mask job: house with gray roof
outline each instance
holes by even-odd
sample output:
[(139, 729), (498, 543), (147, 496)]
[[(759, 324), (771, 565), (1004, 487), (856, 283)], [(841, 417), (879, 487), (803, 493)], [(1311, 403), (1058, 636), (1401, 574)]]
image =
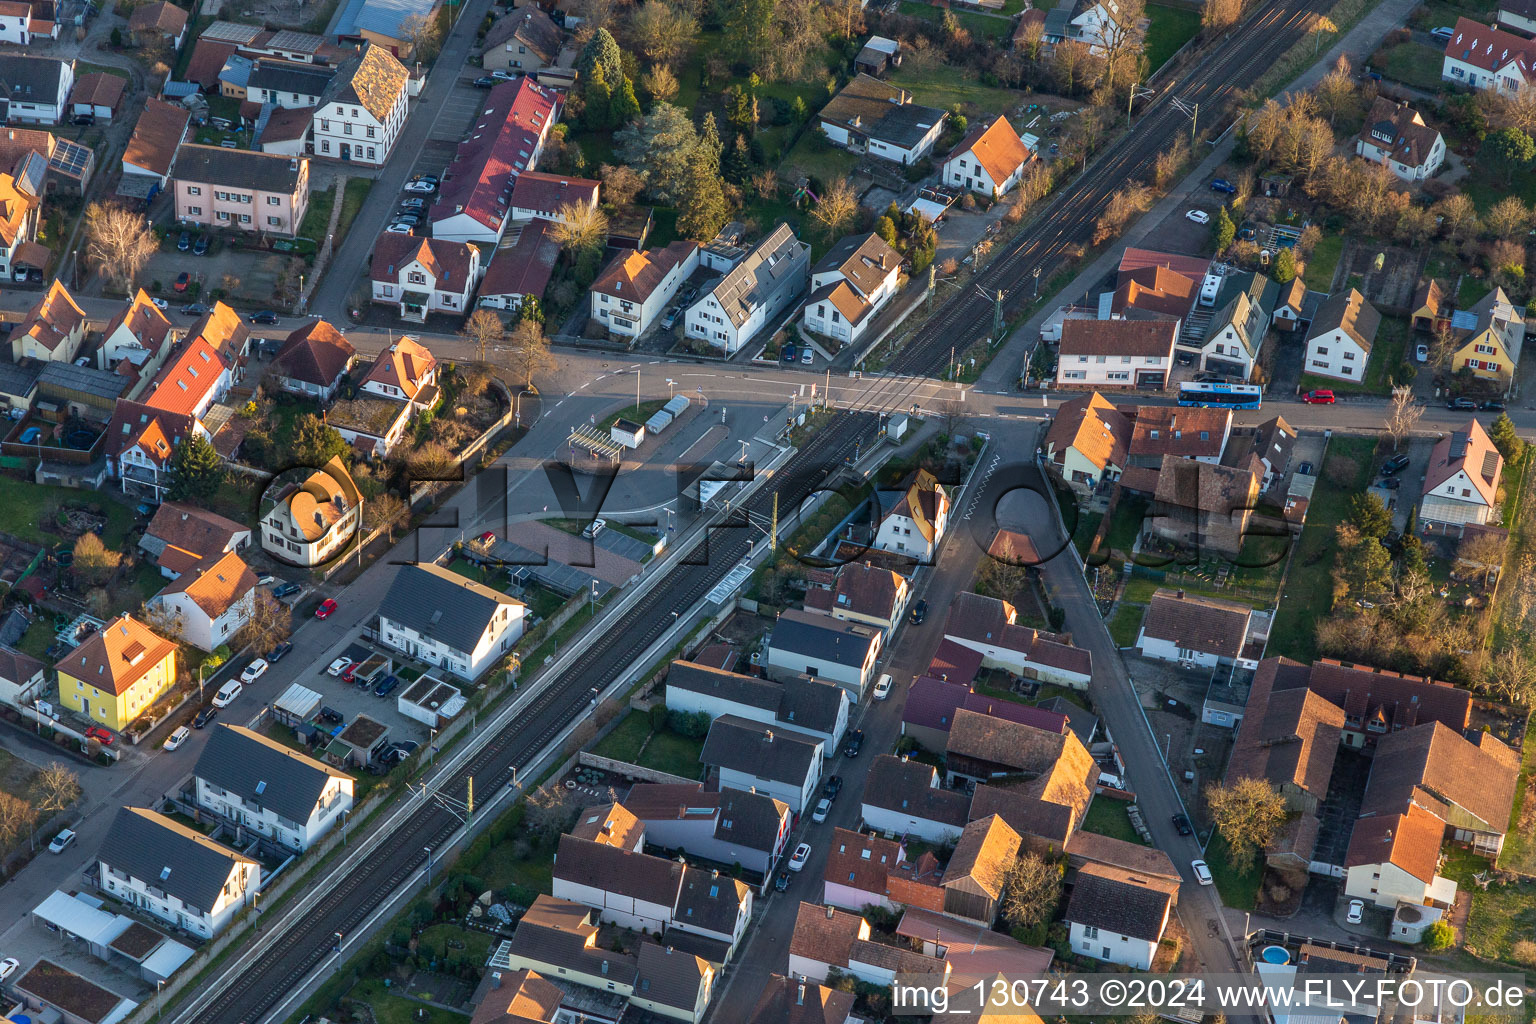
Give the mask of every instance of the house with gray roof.
[(23, 123), (58, 124), (64, 118), (75, 77), (73, 61), (38, 56), (5, 54), (0, 56), (0, 123), (13, 125)]
[(700, 756), (701, 762), (719, 772), (719, 784), (722, 789), (754, 790), (784, 802), (792, 812), (799, 814), (808, 809), (821, 779), (823, 743), (802, 734), (752, 721), (733, 715), (724, 715), (712, 723)]
[(703, 713), (712, 719), (728, 714), (802, 733), (823, 742), (828, 753), (836, 751), (848, 724), (850, 702), (846, 691), (834, 683), (799, 674), (788, 677), (782, 683), (727, 671), (687, 661), (674, 661), (668, 672), (666, 696), (667, 709), (688, 713)]
[(409, 656), (436, 665), (462, 679), (473, 681), (513, 649), (524, 630), (525, 605), (508, 595), (431, 563), (411, 563), (401, 566), (379, 610), (379, 641)]
[(640, 783), (634, 784), (622, 804), (644, 828), (644, 840), (654, 848), (682, 852), (713, 863), (738, 864), (767, 878), (787, 845), (791, 821), (789, 808), (783, 801), (762, 793), (728, 788), (716, 791), (706, 790), (702, 783)]
[(930, 153), (942, 132), (948, 114), (943, 110), (914, 103), (910, 92), (861, 72), (822, 108), (817, 117), (820, 130), (834, 144), (856, 153), (875, 156), (903, 165), (917, 164)]
[(735, 353), (760, 331), (771, 326), (775, 317), (789, 309), (809, 283), (810, 247), (796, 238), (788, 223), (781, 222), (736, 265), (707, 288), (687, 311), (684, 320), (686, 338), (704, 341), (728, 355)]
[(228, 822), (239, 825), (296, 852), (306, 850), (340, 821), (353, 805), (354, 779), (349, 775), (240, 725), (216, 725), (193, 771), (198, 806)]
[(221, 932), (262, 886), (261, 864), (187, 827), (148, 808), (127, 806), (119, 810), (97, 855), (93, 872), (100, 887), (108, 894), (193, 935), (209, 939)]
[(777, 679), (788, 679), (801, 674), (842, 686), (855, 704), (861, 699), (869, 685), (881, 647), (881, 631), (873, 627), (803, 610), (787, 610), (779, 616), (767, 641), (765, 662), (769, 675)]
[(631, 1002), (637, 1007), (662, 1017), (678, 1019), (697, 1024), (703, 1018), (711, 995), (716, 970), (709, 963), (697, 956), (671, 946), (664, 947), (652, 942), (641, 944)]

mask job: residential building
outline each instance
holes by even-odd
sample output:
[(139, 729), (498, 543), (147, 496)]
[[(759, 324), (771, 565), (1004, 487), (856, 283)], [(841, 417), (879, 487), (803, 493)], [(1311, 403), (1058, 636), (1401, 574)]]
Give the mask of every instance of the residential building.
[(194, 829), (146, 808), (128, 806), (120, 808), (97, 854), (93, 873), (106, 893), (186, 932), (209, 940), (220, 933), (262, 887), (261, 864), (215, 842)]
[(1451, 37), (1444, 47), (1441, 79), (1485, 91), (1491, 90), (1503, 94), (1513, 94), (1533, 83), (1532, 61), (1536, 59), (1536, 40), (1488, 26), (1466, 17), (1458, 17)]
[(905, 861), (904, 845), (895, 841), (840, 828), (834, 828), (823, 874), (822, 903), (860, 912), (872, 904), (890, 912), (910, 905), (936, 911), (943, 910), (944, 890), (939, 887), (942, 874), (932, 853), (926, 853), (913, 862)]
[(973, 691), (970, 684), (948, 682), (925, 675), (913, 680), (902, 709), (902, 735), (911, 737), (922, 747), (933, 753), (942, 752), (946, 747), (949, 733), (956, 712), (961, 708), (1058, 733), (1067, 729), (1067, 715), (987, 696)]
[[(260, 58), (250, 63), (243, 99), (249, 102), (284, 109), (305, 109), (317, 107), (336, 69), (321, 65), (266, 58)], [(230, 61), (246, 61), (243, 57), (233, 56)]]
[(667, 247), (644, 250), (621, 250), (604, 269), (589, 290), (591, 319), (612, 335), (636, 339), (656, 324), (683, 284), (699, 267), (699, 247), (696, 242), (685, 240), (671, 243)]
[(843, 344), (857, 343), (881, 309), (897, 290), (901, 273), (901, 256), (875, 233), (864, 236), (849, 236), (839, 241), (810, 271), (810, 295), (803, 309), (802, 319), (807, 330)]
[(1443, 435), (1433, 448), (1425, 475), (1418, 517), (1424, 531), (1455, 532), (1460, 535), (1467, 524), (1487, 525), (1497, 504), (1503, 465), (1503, 459), (1479, 421), (1473, 416), (1464, 428)]
[(869, 771), (862, 797), (861, 818), (865, 825), (882, 833), (911, 837), (930, 844), (942, 845), (956, 841), (968, 822), (971, 799), (964, 793), (942, 785), (938, 770), (930, 764), (882, 753), (876, 757)]
[(321, 95), (313, 117), (311, 130), (314, 155), (376, 167), (382, 166), (388, 160), (403, 127), (407, 111), (407, 87), (409, 72), (389, 51), (377, 45), (365, 44), (360, 53), (343, 61)]
[(567, 208), (574, 207), (596, 210), (602, 182), (590, 179), (526, 170), (516, 176), (510, 200), (512, 222), (522, 222), (538, 219), (562, 223), (567, 220)]
[(521, 969), (509, 974), (496, 970), (489, 970), (478, 991), (485, 990), (487, 981), (490, 987), (478, 1000), (469, 1024), (558, 1024), (562, 1019), (562, 1003), (566, 992), (530, 969)]
[(402, 320), (425, 324), (427, 316), (436, 312), (466, 317), (471, 307), (471, 299), (483, 275), (479, 249), (477, 245), (385, 232), (376, 240), (370, 267), (374, 303), (396, 307)]
[(1355, 153), (1367, 160), (1387, 167), (1397, 178), (1411, 183), (1423, 181), (1435, 175), (1444, 161), (1445, 146), (1440, 133), (1426, 124), (1421, 114), (1407, 104), (1384, 97), (1377, 97), (1356, 140)]
[(420, 18), (429, 23), (437, 21), (443, 0), (405, 0), (398, 2), (383, 0), (349, 0), (342, 7), (330, 30), (340, 44), (362, 45), (389, 54), (403, 61), (415, 57), (415, 42), (411, 28), (414, 19)]
[(224, 398), (233, 382), (231, 367), (211, 344), (199, 334), (185, 341), (153, 379), (144, 398), (144, 404), (161, 411), (192, 416), (200, 420), (214, 403)]
[(519, 310), (526, 298), (541, 301), (559, 257), (561, 246), (551, 232), (551, 222), (539, 219), (519, 225), (517, 238), (513, 244), (498, 246), (493, 253), (480, 285), (477, 303), (478, 307), (510, 311)]
[(490, 970), (527, 969), (545, 976), (626, 999), (632, 994), (637, 964), (636, 954), (616, 952), (598, 943), (598, 930), (593, 909), (580, 903), (540, 893), (520, 920), (513, 938), (501, 944), (491, 959)]
[(146, 601), (146, 606), (162, 617), (161, 621), (182, 641), (207, 652), (228, 644), (249, 621), (253, 613), (257, 576), (238, 554), (228, 551), (220, 556), (212, 556), (179, 575), (159, 592)]
[(291, 564), (303, 566), (322, 565), (341, 553), (360, 527), (363, 501), (361, 495), (338, 455), (321, 468), (291, 470), (275, 479), (263, 494), (261, 513), (261, 546), (269, 554)]
[(843, 1024), (854, 1017), (854, 994), (774, 973), (769, 978), (746, 1024)]
[[(50, 251), (36, 241), (41, 212), (44, 181), (0, 173), (0, 278), (8, 279), (28, 266), (43, 271), (49, 262)], [(34, 160), (25, 168), (34, 172), (42, 169), (42, 160)], [(18, 173), (24, 173), (24, 165), (17, 168)]]
[(946, 782), (960, 779), (981, 782), (1012, 775), (1029, 776), (1036, 785), (1027, 788), (1027, 794), (1044, 798), (1060, 787), (1069, 787), (1084, 812), (1091, 792), (1079, 793), (1085, 779), (1097, 779), (1097, 770), (1091, 754), (1071, 730), (1023, 723), (961, 707), (955, 711), (945, 749)]
[[(1105, 320), (1116, 318), (1171, 321), (1179, 331), (1196, 302), (1202, 278), (1188, 276), (1161, 264), (1150, 264), (1119, 272), (1115, 291), (1099, 293), (1098, 319)], [(1109, 304), (1105, 309), (1106, 296)]]
[(0, 4), (0, 42), (26, 46), (34, 40), (57, 39), (58, 31), (54, 4), (48, 0), (6, 0), (5, 4)]
[(1355, 289), (1351, 288), (1326, 299), (1316, 312), (1306, 339), (1305, 372), (1344, 381), (1362, 381), (1381, 320), (1379, 312)]
[(838, 570), (836, 582), (830, 592), (822, 591), (829, 599), (824, 610), (836, 619), (864, 624), (880, 629), (887, 641), (904, 616), (910, 596), (910, 586), (906, 577), (889, 568), (875, 566), (871, 561), (846, 564)]
[(854, 72), (879, 77), (892, 68), (900, 66), (902, 58), (900, 42), (883, 36), (871, 36), (862, 46), (854, 61)]
[(74, 141), (43, 130), (7, 126), (0, 134), (0, 167), (12, 167), (18, 187), (29, 186), (36, 176), (36, 164), (30, 159), (35, 157), (43, 161), (44, 191), (58, 190), (70, 195), (80, 195), (94, 174), (96, 159), (94, 151)]
[(871, 681), (875, 663), (881, 648), (881, 634), (879, 630), (855, 623), (840, 621), (818, 613), (792, 609), (782, 612), (776, 622), (764, 648), (765, 668), (771, 678), (786, 680), (803, 674), (812, 678), (834, 683), (846, 690), (854, 704), (862, 698)]
[(1281, 285), (1276, 298), (1271, 320), (1272, 325), (1275, 329), (1289, 332), (1299, 327), (1306, 314), (1305, 303), (1307, 289), (1304, 280), (1300, 275), (1286, 285)]
[(182, 339), (183, 331), (173, 326), (168, 317), (141, 288), (127, 305), (110, 320), (103, 332), (102, 341), (94, 356), (97, 369), (114, 370), (124, 361), (130, 363), (137, 378), (147, 383), (157, 375), (169, 354)]
[(461, 576), (433, 563), (415, 563), (401, 565), (379, 609), (379, 641), (416, 659), (435, 665), (460, 678), (473, 681), (504, 658), (523, 634), (526, 606), (513, 597)]
[(1496, 287), (1466, 311), (1474, 321), (1470, 328), (1459, 328), (1456, 321), (1461, 317), (1452, 318), (1452, 328), (1458, 339), (1459, 345), (1451, 356), (1450, 364), (1453, 374), (1467, 368), (1476, 378), (1511, 384), (1520, 359), (1524, 336), (1524, 311), (1513, 305), (1500, 285)]
[(172, 501), (163, 503), (155, 512), (138, 543), (138, 547), (160, 568), (162, 575), (169, 579), (175, 579), (207, 560), (217, 560), (222, 554), (247, 550), (251, 541), (251, 531), (249, 527), (189, 503)]
[(981, 665), (988, 668), (1000, 668), (1023, 678), (1038, 679), (1078, 689), (1085, 689), (1092, 676), (1091, 652), (1071, 645), (1059, 636), (1016, 624), (1017, 610), (1008, 602), (971, 593), (960, 593), (955, 596), (949, 608), (944, 629), (946, 639), (981, 656)]
[(1450, 328), (1453, 303), (1438, 279), (1431, 277), (1420, 280), (1411, 301), (1410, 314), (1411, 327), (1416, 331), (1430, 332)]
[[(1209, 668), (1237, 663), (1242, 657), (1252, 610), (1247, 604), (1192, 594), (1163, 587), (1154, 592), (1141, 626), (1136, 645), (1143, 657)], [(1250, 662), (1245, 667), (1256, 668), (1256, 662)]]
[(948, 492), (928, 470), (919, 469), (899, 497), (883, 515), (873, 541), (874, 548), (910, 556), (925, 564), (932, 564), (949, 523), (950, 501)]
[(1501, 0), (1497, 5), (1497, 24), (1531, 36), (1536, 36), (1536, 6), (1532, 5), (1531, 0)]
[(186, 10), (164, 0), (157, 0), (134, 9), (128, 21), (128, 28), (134, 42), (141, 47), (168, 46), (173, 53), (179, 49), (185, 38), (188, 21), (188, 15)]
[(75, 78), (74, 59), (64, 60), (49, 57), (9, 54), (0, 54), (0, 123), (32, 123), (56, 125), (65, 120), (69, 97)]
[(1058, 356), (1057, 384), (1069, 387), (1163, 389), (1171, 365), (1178, 331), (1176, 322), (1164, 321), (1067, 319), (1062, 325)]
[(42, 696), (47, 666), (41, 661), (14, 647), (0, 643), (0, 702), (14, 707), (30, 706), (34, 700)]
[(1257, 502), (1260, 474), (1251, 469), (1207, 464), (1185, 459), (1174, 459), (1165, 463), (1158, 474), (1155, 492), (1155, 513), (1147, 519), (1156, 535), (1177, 545), (1201, 550), (1235, 554), (1241, 550)]
[(106, 451), (109, 473), (120, 479), (122, 492), (141, 495), (154, 503), (161, 502), (170, 483), (170, 459), (175, 447), (194, 433), (207, 437), (206, 428), (193, 416), (159, 410), (142, 403), (118, 399), (108, 429)]
[[(738, 864), (767, 878), (787, 847), (792, 817), (787, 803), (766, 794), (728, 788), (716, 791), (706, 791), (702, 784), (660, 784), (640, 782), (631, 787), (622, 808), (639, 822), (645, 843), (658, 850), (677, 850), (712, 863)], [(573, 834), (582, 835), (580, 824)]]
[(359, 381), (358, 391), (419, 405), (425, 403), (436, 391), (438, 362), (428, 349), (413, 337), (402, 336), (379, 354)]
[(673, 661), (667, 673), (666, 704), (669, 711), (707, 715), (711, 720), (727, 714), (798, 733), (823, 742), (826, 755), (835, 753), (847, 728), (850, 704), (847, 692), (838, 685), (801, 675), (791, 676), (781, 683), (731, 672), (691, 661)]
[(529, 5), (517, 9), (497, 19), (485, 36), (481, 53), (482, 67), (488, 73), (495, 70), (531, 74), (554, 65), (563, 45), (563, 32), (539, 6)]
[(697, 956), (671, 946), (663, 947), (653, 942), (644, 942), (640, 947), (633, 991), (630, 997), (632, 1004), (653, 1014), (682, 1021), (686, 1024), (701, 1024), (712, 992), (716, 971), (710, 963)]
[(1410, 803), (1403, 812), (1361, 818), (1355, 822), (1345, 857), (1344, 891), (1347, 896), (1365, 900), (1378, 907), (1393, 911), (1400, 903), (1411, 906), (1449, 908), (1455, 904), (1457, 883), (1439, 874), (1441, 844), (1445, 834), (1446, 823), (1429, 811)]
[(144, 100), (143, 107), (122, 156), (122, 172), (125, 177), (138, 176), (153, 179), (150, 189), (156, 191), (168, 185), (178, 149), (186, 134), (191, 115), (188, 108), (151, 97)]
[(1181, 458), (1214, 465), (1220, 462), (1232, 430), (1232, 409), (1144, 405), (1136, 407), (1127, 454), (1128, 465), (1158, 469), (1166, 459)]
[(942, 912), (948, 915), (975, 921), (989, 927), (995, 922), (1006, 887), (1006, 876), (1022, 848), (1022, 837), (997, 814), (970, 822), (963, 830), (943, 874), (940, 884), (944, 891)]
[(1518, 786), (1520, 754), (1486, 731), (1476, 730), (1474, 740), (1435, 720), (1380, 737), (1360, 810), (1362, 822), (1376, 816), (1409, 812), (1412, 807), (1426, 810), (1445, 823), (1444, 838), (1470, 846), (1481, 854), (1496, 857), (1503, 847)]
[(564, 103), (560, 94), (537, 84), (530, 76), (523, 76), (515, 81), (500, 83), (491, 89), (478, 116), (443, 177), (443, 188), (428, 213), (434, 239), (496, 245), (512, 220), (508, 201), (517, 176), (536, 167), (552, 125), (558, 120)]
[(1103, 865), (1089, 864), (1077, 869), (1064, 917), (1069, 927), (1069, 940), (1073, 951), (1088, 957), (1144, 971), (1151, 969), (1177, 897), (1178, 883), (1170, 880), (1142, 875)]
[(357, 352), (340, 332), (324, 319), (315, 319), (290, 333), (274, 360), (273, 375), (280, 389), (316, 399), (322, 407), (332, 401)]
[(996, 115), (976, 123), (950, 153), (942, 167), (942, 178), (945, 185), (974, 191), (993, 199), (1000, 198), (1011, 190), (1023, 176), (1025, 170), (1036, 157), (1004, 116)]
[(945, 111), (912, 103), (912, 93), (860, 72), (817, 113), (819, 127), (833, 144), (859, 154), (867, 153), (905, 166), (918, 163), (929, 154), (942, 132), (947, 115)]
[(781, 222), (738, 263), (706, 289), (687, 311), (684, 318), (686, 337), (704, 340), (727, 355), (733, 354), (761, 330), (771, 326), (771, 321), (790, 306), (807, 285), (810, 247), (796, 238), (788, 223)]
[(813, 804), (821, 776), (824, 747), (822, 743), (804, 734), (747, 720), (735, 715), (724, 715), (712, 721), (700, 758), (703, 764), (718, 771), (720, 788), (755, 791), (782, 801), (795, 815), (805, 813)]
[(55, 664), (61, 704), (93, 722), (119, 733), (170, 689), (176, 681), (176, 643), (159, 636), (130, 615), (117, 616)]
[(18, 362), (26, 358), (49, 362), (70, 363), (76, 358), (85, 335), (86, 316), (60, 279), (55, 279), (44, 294), (11, 330), (10, 343), (12, 360)]
[(1057, 468), (1063, 480), (1080, 492), (1091, 492), (1102, 484), (1116, 480), (1127, 466), (1131, 420), (1098, 392), (1062, 402), (1046, 435), (1043, 447), (1045, 457)]
[(284, 236), (295, 235), (309, 205), (309, 159), (185, 143), (180, 150), (174, 173), (175, 216), (179, 221)]
[(870, 940), (870, 926), (862, 917), (830, 906), (822, 906), (802, 901), (799, 905), (795, 926), (790, 939), (788, 966), (790, 976), (820, 983), (826, 982), (830, 968), (845, 970), (855, 945)]
[(226, 822), (262, 836), (297, 853), (310, 848), (341, 821), (342, 815), (349, 812), (353, 804), (354, 778), (251, 729), (236, 725), (216, 724), (193, 770), (197, 805)]
[(1244, 273), (1226, 276), (1216, 299), (1217, 310), (1202, 336), (1198, 340), (1180, 335), (1179, 349), (1198, 353), (1198, 365), (1201, 370), (1248, 380), (1258, 360), (1270, 321), (1270, 314), (1280, 289), (1263, 274)]
[(1262, 471), (1260, 490), (1266, 492), (1281, 485), (1287, 473), (1296, 446), (1297, 432), (1280, 416), (1276, 416), (1254, 428), (1240, 428), (1232, 432), (1222, 460), (1225, 464), (1239, 466), (1253, 466), (1249, 459), (1255, 460)]
[(1116, 0), (1076, 0), (1060, 6), (1070, 8), (1067, 37), (1087, 45), (1091, 53), (1099, 54), (1122, 50), (1130, 39), (1140, 31), (1140, 26)]

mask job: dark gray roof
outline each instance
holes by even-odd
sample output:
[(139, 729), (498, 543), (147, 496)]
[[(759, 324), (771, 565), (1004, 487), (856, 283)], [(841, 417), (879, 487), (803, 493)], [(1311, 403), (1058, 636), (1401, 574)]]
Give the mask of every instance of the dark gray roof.
[(235, 867), (243, 862), (255, 866), (255, 862), (150, 809), (124, 806), (119, 811), (100, 848), (99, 859), (131, 877), (161, 889), (191, 907), (204, 912), (211, 910)]
[(473, 651), (501, 605), (522, 605), (516, 599), (430, 563), (410, 563), (401, 566), (380, 608), (380, 614), (425, 636), (463, 652)]
[(40, 388), (50, 387), (92, 395), (110, 401), (120, 397), (131, 383), (128, 378), (119, 374), (89, 366), (79, 366), (72, 363), (49, 361), (40, 373), (37, 383)]
[(871, 807), (895, 811), (920, 819), (962, 827), (968, 823), (971, 798), (962, 792), (932, 785), (936, 771), (932, 765), (885, 754), (876, 758), (867, 775), (863, 803)]
[(182, 144), (176, 159), (174, 175), (178, 180), (291, 194), (297, 188), (301, 165), (298, 158), (204, 145)]
[(788, 805), (765, 794), (725, 788), (719, 792), (719, 811), (715, 833), (715, 838), (752, 850), (772, 852), (776, 844), (780, 825), (784, 816), (788, 814)]
[(782, 700), (779, 707), (778, 721), (829, 734), (834, 731), (841, 706), (846, 699), (846, 691), (836, 684), (801, 675), (786, 681), (782, 686)]
[(781, 614), (770, 633), (769, 646), (775, 649), (806, 656), (849, 667), (861, 667), (865, 662), (871, 648), (878, 640), (878, 631), (870, 627), (840, 620), (812, 612), (789, 610)]
[(880, 119), (868, 128), (866, 133), (869, 137), (907, 149), (915, 145), (936, 125), (945, 119), (946, 111), (911, 103), (892, 106)]
[(552, 875), (557, 879), (618, 894), (637, 900), (670, 907), (675, 905), (685, 865), (675, 861), (584, 839), (568, 834), (560, 836)]
[(686, 661), (676, 661), (669, 669), (667, 683), (669, 687), (712, 696), (737, 704), (774, 712), (779, 722), (813, 731), (831, 734), (835, 728), (842, 702), (846, 699), (844, 689), (834, 684), (801, 675), (782, 684)]
[(773, 298), (786, 289), (797, 291), (804, 286), (808, 278), (810, 248), (794, 236), (788, 224), (782, 222), (753, 248), (739, 264), (711, 286), (709, 293), (737, 328), (745, 324), (755, 309), (771, 304)]
[(279, 60), (259, 59), (255, 64), (248, 78), (247, 87), (317, 97), (321, 95), (335, 73), (335, 68)]
[(67, 91), (63, 87), (62, 71), (65, 63), (59, 59), (6, 54), (0, 56), (0, 95), (21, 102), (58, 105), (65, 101)]
[(0, 392), (12, 395), (23, 396), (29, 394), (34, 387), (42, 369), (41, 365), (35, 363), (19, 364), (6, 361), (0, 363)]
[(1122, 935), (1154, 942), (1161, 938), (1164, 919), (1171, 901), (1170, 884), (1167, 880), (1138, 875), (1121, 869), (1097, 865), (1086, 865), (1077, 873), (1065, 916), (1066, 921), (1095, 927)]
[(343, 773), (244, 727), (220, 724), (215, 727), (193, 771), (196, 776), (235, 794), (249, 803), (268, 808), (290, 821), (302, 824), (308, 822), (330, 778), (350, 778)]
[(640, 948), (637, 973), (634, 985), (634, 998), (654, 1001), (670, 1007), (691, 1011), (697, 1006), (699, 988), (709, 966), (692, 954), (673, 948), (665, 948), (652, 942), (644, 942)]
[(700, 756), (701, 762), (714, 767), (731, 769), (772, 781), (796, 785), (803, 783), (819, 756), (820, 743), (788, 730), (774, 728), (731, 715), (716, 718), (712, 724)]
[(745, 885), (730, 876), (694, 867), (686, 867), (673, 914), (674, 923), (686, 927), (690, 926), (728, 935), (732, 933), (740, 911), (741, 903), (748, 898)]

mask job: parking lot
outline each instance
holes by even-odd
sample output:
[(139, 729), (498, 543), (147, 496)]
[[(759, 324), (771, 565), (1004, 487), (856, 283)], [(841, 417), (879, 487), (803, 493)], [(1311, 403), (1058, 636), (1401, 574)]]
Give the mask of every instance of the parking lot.
[[(430, 731), (426, 725), (399, 712), (397, 699), (423, 674), (426, 667), (368, 641), (356, 634), (351, 634), (329, 652), (325, 660), (315, 663), (312, 673), (298, 678), (297, 683), (321, 694), (322, 705), (339, 713), (344, 722), (351, 722), (359, 715), (365, 715), (388, 728), (390, 742), (411, 740), (422, 744), (429, 739)], [(329, 675), (328, 667), (335, 659), (344, 657), (359, 666), (368, 665), (369, 674), (366, 682), (360, 675), (350, 684), (341, 677)], [(377, 696), (374, 690), (391, 673), (400, 681), (386, 696)]]
[(433, 125), (427, 139), (412, 165), (410, 172), (440, 175), (453, 159), (458, 145), (465, 137), (476, 116), (483, 110), (488, 91), (475, 87), (471, 84), (481, 70), (470, 66), (464, 69), (444, 103), (441, 114)]

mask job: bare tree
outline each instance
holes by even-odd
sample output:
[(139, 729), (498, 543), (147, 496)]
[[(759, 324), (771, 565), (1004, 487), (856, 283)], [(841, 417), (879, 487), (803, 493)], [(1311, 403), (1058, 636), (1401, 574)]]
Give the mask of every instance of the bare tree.
[(399, 24), (396, 37), (407, 43), (410, 54), (419, 60), (431, 60), (437, 56), (442, 40), (442, 33), (439, 20), (434, 16), (416, 14), (405, 17)]
[(567, 792), (555, 779), (527, 795), (524, 822), (528, 830), (546, 839), (551, 839), (561, 834), (574, 822), (577, 811)]
[(158, 241), (142, 215), (123, 206), (115, 204), (92, 203), (86, 210), (85, 225), (87, 236), (87, 259), (104, 275), (131, 294), (138, 275), (158, 248)]
[(692, 49), (698, 34), (698, 21), (689, 11), (672, 6), (664, 0), (646, 0), (634, 10), (630, 20), (630, 35), (635, 46), (647, 60), (659, 66), (670, 66), (683, 54)]
[(606, 201), (617, 208), (623, 208), (633, 203), (636, 197), (644, 189), (644, 180), (639, 173), (627, 165), (616, 165), (602, 164), (598, 172), (603, 184), (602, 192)]
[(1233, 26), (1241, 19), (1243, 5), (1241, 0), (1207, 0), (1202, 9), (1201, 23), (1203, 28), (1209, 33), (1219, 32)]
[(452, 452), (436, 441), (428, 441), (417, 448), (407, 457), (406, 464), (411, 475), (416, 481), (443, 480), (448, 479), (456, 461)]
[(122, 560), (122, 554), (116, 550), (108, 551), (97, 533), (85, 533), (78, 538), (73, 549), (73, 570), (77, 578), (88, 585), (102, 585), (115, 574)]
[(377, 529), (382, 528), (386, 530), (388, 542), (392, 545), (394, 532), (408, 516), (409, 511), (404, 501), (393, 493), (387, 491), (364, 503), (364, 520), (369, 529)]
[(1393, 387), (1391, 399), (1385, 424), (1385, 430), (1393, 442), (1394, 452), (1407, 437), (1422, 415), (1425, 408), (1414, 400), (1411, 385), (1398, 385)]
[(1528, 708), (1536, 699), (1536, 667), (1521, 648), (1511, 645), (1493, 655), (1489, 661), (1482, 687), (1495, 699)]
[(1151, 189), (1142, 183), (1133, 181), (1114, 192), (1110, 197), (1104, 212), (1096, 223), (1093, 241), (1095, 245), (1120, 234), (1129, 224), (1132, 219), (1150, 208), (1154, 197)]
[(1492, 531), (1479, 531), (1461, 540), (1457, 550), (1457, 558), (1482, 572), (1485, 587), (1493, 572), (1499, 569), (1502, 565), (1507, 544), (1507, 535)]
[(554, 371), (558, 364), (550, 349), (549, 339), (544, 335), (541, 325), (525, 319), (515, 326), (509, 339), (511, 348), (509, 364), (516, 377), (521, 378), (526, 386), (532, 386), (535, 374)]
[(475, 346), (478, 362), (484, 362), (486, 358), (486, 350), (488, 346), (503, 339), (505, 335), (505, 327), (501, 319), (493, 310), (481, 308), (474, 311), (466, 320), (459, 334)]
[[(264, 590), (258, 590), (254, 596), (251, 616), (244, 627), (235, 635), (235, 647), (248, 645), (260, 656), (264, 656), (289, 638), (292, 631), (291, 609)], [(365, 516), (375, 502), (365, 502)]]
[(1284, 798), (1264, 779), (1241, 778), (1229, 785), (1222, 783), (1213, 784), (1206, 789), (1206, 798), (1212, 821), (1227, 843), (1231, 859), (1235, 864), (1246, 866), (1273, 838), (1285, 821), (1286, 809)]
[(37, 795), (36, 805), (40, 811), (45, 813), (61, 811), (71, 805), (81, 795), (81, 787), (76, 773), (61, 762), (53, 761), (39, 770), (33, 782), (34, 790)]
[(1341, 54), (1334, 67), (1313, 87), (1320, 106), (1327, 116), (1330, 126), (1334, 125), (1340, 117), (1348, 118), (1360, 105), (1359, 89), (1352, 74), (1348, 57)]
[(562, 207), (552, 230), (553, 237), (563, 247), (574, 252), (579, 252), (600, 248), (606, 240), (609, 226), (606, 215), (599, 208), (583, 203), (571, 203)]
[(1052, 918), (1060, 899), (1062, 884), (1062, 866), (1051, 862), (1032, 852), (1026, 852), (1017, 857), (1007, 870), (1004, 877), (1004, 895), (1001, 911), (1005, 920), (1013, 927), (1028, 928)]
[(184, 615), (176, 606), (161, 601), (151, 605), (147, 604), (140, 609), (140, 615), (145, 624), (156, 634), (163, 637), (180, 637), (185, 627)]
[(673, 72), (666, 66), (659, 65), (649, 70), (642, 76), (641, 85), (655, 102), (670, 102), (678, 93), (680, 86)]
[(7, 792), (0, 791), (0, 848), (7, 847), (29, 832), (36, 821), (38, 815), (37, 811), (29, 801)]
[(1450, 360), (1459, 346), (1459, 340), (1448, 324), (1438, 324), (1431, 333), (1431, 339), (1429, 345), (1429, 366), (1435, 369), (1442, 369)]
[(815, 203), (810, 212), (815, 219), (825, 226), (829, 236), (836, 237), (851, 223), (858, 211), (858, 201), (851, 184), (847, 178), (841, 178), (828, 185)]
[(1532, 221), (1531, 210), (1516, 196), (1505, 196), (1488, 211), (1483, 220), (1483, 228), (1496, 239), (1506, 240), (1525, 235)]

